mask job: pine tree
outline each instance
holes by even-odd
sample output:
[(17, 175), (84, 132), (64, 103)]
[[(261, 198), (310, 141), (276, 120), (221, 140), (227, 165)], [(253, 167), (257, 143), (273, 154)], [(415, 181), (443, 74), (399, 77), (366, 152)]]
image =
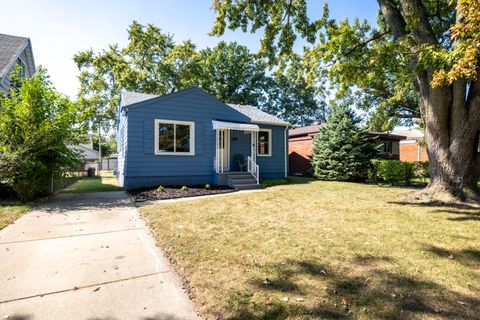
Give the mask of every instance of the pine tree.
[(366, 180), (370, 164), (370, 160), (374, 158), (376, 154), (376, 146), (372, 137), (370, 137), (367, 131), (359, 126), (359, 119), (356, 118), (353, 112), (348, 106), (338, 105), (333, 110), (328, 119), (326, 126), (321, 129), (318, 135), (316, 135), (313, 141), (313, 155), (311, 163), (316, 177), (322, 180), (353, 181), (359, 181)]

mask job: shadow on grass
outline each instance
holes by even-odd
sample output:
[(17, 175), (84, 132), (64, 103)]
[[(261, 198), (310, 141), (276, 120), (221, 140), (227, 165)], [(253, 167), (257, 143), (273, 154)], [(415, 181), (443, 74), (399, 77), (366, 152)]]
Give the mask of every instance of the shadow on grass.
[[(464, 204), (458, 203), (454, 203), (435, 201), (426, 202), (394, 201), (391, 201), (386, 203), (392, 204), (403, 205), (421, 207), (435, 207), (450, 208), (454, 209), (473, 210), (479, 210), (480, 213), (480, 207), (475, 205)], [(442, 210), (443, 211), (444, 210), (440, 208), (440, 210)]]
[[(343, 272), (335, 268), (315, 261), (293, 260), (288, 260), (272, 265), (265, 266), (273, 275), (270, 284), (266, 285), (261, 279), (252, 279), (253, 292), (267, 292), (276, 291), (283, 295), (287, 292), (290, 296), (304, 292), (325, 291), (312, 303), (304, 303), (293, 300), (287, 302), (276, 299), (264, 304), (256, 303), (250, 303), (248, 298), (240, 307), (238, 304), (231, 319), (276, 319), (297, 318), (348, 319), (362, 317), (366, 317), (370, 319), (407, 319), (421, 317), (434, 317), (454, 319), (473, 319), (478, 317), (479, 298), (461, 294), (434, 282), (409, 275), (401, 274), (381, 269), (378, 265), (382, 263), (388, 263), (393, 260), (388, 257), (357, 256), (352, 262), (352, 267), (357, 267), (354, 273)], [(480, 253), (474, 249), (473, 252), (463, 252), (466, 258), (478, 260)], [(312, 281), (297, 283), (300, 279), (305, 279), (305, 275), (313, 277), (314, 285)]]
[(460, 215), (457, 217), (450, 217), (446, 219), (453, 221), (480, 221), (480, 206), (466, 204), (456, 203), (434, 202), (424, 202), (416, 203), (418, 202), (398, 201), (394, 202), (387, 202), (390, 204), (403, 205), (410, 206), (423, 207), (427, 207), (436, 208), (431, 212), (436, 213), (445, 213), (455, 215)]
[(452, 259), (464, 265), (476, 269), (480, 268), (480, 250), (476, 249), (449, 250), (432, 245), (428, 245), (430, 246), (426, 246), (425, 250), (434, 254), (442, 258), (448, 259)]

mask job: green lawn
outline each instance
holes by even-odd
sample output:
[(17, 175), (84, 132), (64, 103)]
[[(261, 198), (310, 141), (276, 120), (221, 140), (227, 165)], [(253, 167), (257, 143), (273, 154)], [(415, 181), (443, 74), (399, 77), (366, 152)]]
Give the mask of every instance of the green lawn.
[(100, 176), (94, 177), (86, 177), (82, 178), (62, 191), (65, 192), (86, 192), (109, 191), (117, 191), (121, 189), (115, 177), (111, 171), (101, 171)]
[(480, 210), (468, 207), (458, 208), (408, 204), (401, 199), (414, 189), (347, 183), (310, 181), (296, 179), (296, 184), (276, 186), (257, 193), (248, 193), (143, 207), (141, 211), (149, 222), (159, 242), (185, 279), (198, 310), (206, 319), (343, 319), (472, 319), (480, 317)]
[(20, 216), (26, 212), (31, 209), (31, 207), (33, 206), (24, 204), (6, 205), (0, 204), (0, 230), (4, 228), (15, 220), (19, 218)]

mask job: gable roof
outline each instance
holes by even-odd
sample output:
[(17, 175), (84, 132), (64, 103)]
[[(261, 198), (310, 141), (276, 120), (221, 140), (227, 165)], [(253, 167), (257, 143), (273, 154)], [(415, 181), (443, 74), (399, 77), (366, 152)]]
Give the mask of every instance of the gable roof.
[(0, 34), (0, 79), (4, 77), (6, 73), (10, 70), (11, 66), (16, 62), (16, 60), (23, 50), (30, 44), (30, 40), (27, 38), (2, 34)]
[(123, 91), (122, 94), (122, 100), (123, 106), (126, 106), (138, 103), (144, 101), (159, 97), (158, 95), (141, 93), (128, 91)]
[(424, 134), (422, 131), (415, 129), (408, 129), (404, 130), (400, 130), (392, 131), (393, 134), (398, 135), (404, 136), (406, 140), (421, 140), (424, 138)]
[[(325, 126), (326, 122), (321, 124), (312, 125), (291, 129), (289, 131), (288, 136), (291, 137), (307, 136), (311, 134), (315, 134), (319, 132), (321, 128)], [(369, 131), (368, 133), (372, 136), (375, 136), (388, 139), (397, 140), (401, 140), (405, 139), (405, 136), (400, 134), (396, 132), (393, 133), (388, 131), (384, 132)]]
[[(252, 106), (244, 105), (232, 104), (228, 104), (222, 103), (226, 106), (231, 108), (247, 117), (251, 119), (251, 122), (270, 124), (277, 125), (288, 125), (288, 123), (274, 116), (262, 111), (256, 107)], [(121, 103), (123, 107), (124, 107), (153, 99), (173, 96), (182, 92), (190, 90), (197, 90), (211, 97), (210, 95), (201, 89), (196, 87), (186, 89), (182, 90), (169, 94), (162, 96), (157, 95), (126, 91), (122, 91), (121, 98)]]
[(289, 125), (289, 123), (284, 121), (277, 117), (267, 113), (254, 106), (248, 105), (230, 104), (226, 104), (229, 106), (250, 118), (252, 122), (271, 124)]
[(311, 134), (319, 132), (322, 127), (326, 125), (324, 122), (323, 124), (319, 124), (306, 126), (292, 129), (290, 129), (288, 135), (290, 136), (288, 137), (293, 137), (298, 136)]

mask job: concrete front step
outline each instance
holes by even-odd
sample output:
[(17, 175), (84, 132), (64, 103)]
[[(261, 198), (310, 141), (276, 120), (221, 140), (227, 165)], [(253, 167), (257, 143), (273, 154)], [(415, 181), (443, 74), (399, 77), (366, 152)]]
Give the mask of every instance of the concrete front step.
[(247, 190), (256, 189), (260, 188), (260, 185), (255, 183), (256, 184), (246, 184), (234, 186), (233, 187), (238, 190)]
[(259, 187), (259, 185), (257, 184), (255, 179), (250, 173), (246, 172), (236, 172), (227, 175), (226, 180), (227, 184), (232, 187), (239, 190), (255, 189)]

